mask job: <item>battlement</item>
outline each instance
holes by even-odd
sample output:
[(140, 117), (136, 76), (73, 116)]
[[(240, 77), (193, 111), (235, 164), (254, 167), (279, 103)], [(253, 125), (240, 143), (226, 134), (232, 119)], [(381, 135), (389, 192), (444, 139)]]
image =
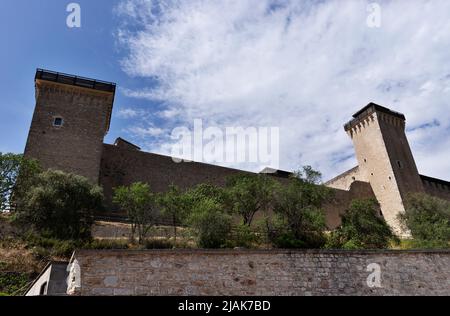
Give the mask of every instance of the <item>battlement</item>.
[(404, 127), (406, 118), (404, 114), (394, 111), (390, 110), (390, 109), (374, 103), (370, 103), (352, 116), (354, 118), (344, 125), (345, 131), (355, 131), (355, 127), (360, 129), (366, 125), (366, 123), (370, 124), (370, 121), (374, 121), (374, 113), (378, 113), (381, 119), (391, 123), (400, 127)]
[(35, 80), (42, 80), (47, 81), (69, 85), (101, 91), (115, 93), (116, 89), (116, 83), (109, 82), (77, 76), (53, 71), (41, 69), (38, 68), (35, 76)]

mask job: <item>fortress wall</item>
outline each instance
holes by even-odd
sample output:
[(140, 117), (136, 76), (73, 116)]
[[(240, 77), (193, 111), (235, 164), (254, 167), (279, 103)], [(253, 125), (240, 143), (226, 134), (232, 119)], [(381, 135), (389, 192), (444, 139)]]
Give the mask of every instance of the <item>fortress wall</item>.
[(325, 185), (331, 188), (342, 190), (349, 190), (349, 189), (351, 185), (354, 181), (361, 181), (361, 180), (359, 168), (358, 166), (354, 168), (353, 168), (331, 180), (325, 183)]
[(332, 200), (324, 206), (324, 210), (326, 215), (326, 220), (327, 226), (331, 231), (341, 225), (341, 215), (343, 215), (350, 205), (353, 199), (358, 199), (375, 198), (373, 191), (369, 183), (356, 181), (351, 184), (349, 191), (333, 189), (334, 196)]
[(423, 179), (422, 180), (424, 189), (427, 194), (443, 199), (450, 201), (450, 186), (445, 185), (441, 183), (434, 181), (430, 181)]
[[(195, 295), (258, 296), (273, 295), (296, 296), (309, 295), (450, 295), (450, 251), (322, 251), (318, 250), (298, 251), (271, 250), (267, 251), (250, 250), (246, 251), (170, 250), (142, 251), (92, 251), (77, 251), (73, 256), (69, 287), (72, 295), (151, 295), (155, 296), (168, 295)], [(379, 271), (379, 287), (369, 287), (376, 285), (372, 282), (368, 284), (366, 280), (373, 281), (374, 271)]]
[[(148, 183), (155, 192), (165, 192), (170, 184), (174, 184), (183, 189), (187, 189), (202, 183), (208, 183), (220, 186), (225, 185), (226, 178), (232, 175), (246, 172), (238, 170), (200, 163), (176, 163), (169, 157), (163, 156), (111, 145), (104, 144), (100, 175), (100, 183), (103, 187), (108, 206), (112, 210), (114, 210), (112, 203), (113, 188), (123, 185), (129, 185), (135, 182), (141, 182)], [(327, 226), (332, 230), (341, 224), (340, 215), (344, 213), (353, 199), (360, 198), (375, 198), (370, 184), (356, 181), (350, 187), (349, 191), (341, 190), (334, 190), (334, 198), (324, 208), (326, 215)], [(280, 178), (275, 178), (284, 183), (288, 179)]]
[(188, 162), (176, 163), (170, 157), (104, 144), (101, 164), (100, 179), (100, 183), (104, 189), (105, 196), (110, 204), (114, 187), (140, 182), (148, 183), (153, 191), (158, 192), (165, 192), (172, 183), (182, 189), (187, 189), (202, 183), (208, 183), (221, 186), (225, 185), (226, 178), (233, 175), (246, 172), (238, 170), (200, 163)]

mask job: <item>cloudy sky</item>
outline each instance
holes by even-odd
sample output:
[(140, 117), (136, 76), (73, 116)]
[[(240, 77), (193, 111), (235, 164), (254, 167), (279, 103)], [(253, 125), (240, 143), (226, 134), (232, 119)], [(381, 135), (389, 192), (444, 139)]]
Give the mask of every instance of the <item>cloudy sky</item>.
[[(293, 170), (309, 164), (322, 171), (326, 180), (356, 165), (352, 143), (343, 130), (343, 124), (350, 119), (352, 114), (371, 101), (404, 113), (407, 118), (407, 133), (420, 173), (450, 180), (450, 0), (363, 1), (229, 0), (154, 1), (150, 0), (80, 1), (82, 24), (80, 29), (70, 29), (65, 25), (67, 1), (45, 0), (39, 6), (24, 0), (3, 0), (0, 9), (0, 35), (10, 43), (0, 54), (0, 64), (3, 70), (0, 83), (0, 93), (4, 101), (0, 105), (0, 151), (23, 151), (34, 105), (33, 73), (39, 67), (117, 82), (119, 86), (111, 129), (106, 141), (111, 142), (120, 135), (149, 151), (168, 154), (172, 145), (171, 133), (175, 127), (184, 126), (191, 128), (195, 119), (202, 119), (205, 126), (279, 127), (280, 133), (280, 169)], [(235, 164), (231, 167), (260, 171), (263, 164)], [(25, 16), (19, 20), (14, 16), (21, 14)]]

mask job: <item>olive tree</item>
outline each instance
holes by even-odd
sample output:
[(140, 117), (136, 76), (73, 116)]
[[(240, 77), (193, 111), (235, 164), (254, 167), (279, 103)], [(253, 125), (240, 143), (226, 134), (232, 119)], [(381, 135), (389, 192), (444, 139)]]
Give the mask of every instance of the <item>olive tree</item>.
[(275, 181), (270, 176), (259, 174), (241, 174), (239, 175), (233, 176), (228, 179), (226, 189), (226, 195), (227, 203), (232, 211), (236, 214), (240, 215), (243, 221), (243, 225), (251, 226), (253, 220), (255, 215), (258, 211), (267, 211), (274, 199), (274, 192), (276, 185)]
[(131, 239), (134, 240), (136, 232), (138, 236), (138, 243), (142, 244), (151, 228), (156, 224), (158, 217), (158, 211), (155, 194), (152, 193), (148, 184), (137, 182), (128, 187), (124, 186), (115, 188), (113, 202), (119, 206), (121, 210), (126, 212), (131, 224)]
[(88, 179), (77, 175), (65, 173), (61, 171), (48, 170), (38, 175), (33, 183), (27, 191), (20, 199), (20, 208), (17, 209), (16, 219), (20, 225), (34, 227), (39, 233), (49, 235), (61, 239), (83, 239), (90, 238), (91, 234), (91, 227), (94, 221), (94, 214), (102, 210), (103, 197), (102, 190), (99, 186), (91, 184)]
[(326, 200), (330, 197), (331, 191), (326, 187), (320, 184), (321, 174), (310, 167), (306, 166), (292, 177), (286, 185), (279, 186), (273, 210), (276, 216), (275, 224), (273, 228), (273, 232), (269, 232), (269, 236), (276, 245), (280, 247), (305, 248), (317, 248), (323, 246), (326, 240), (324, 233), (326, 228), (325, 217), (322, 206)]
[(24, 158), (23, 155), (10, 153), (4, 154), (0, 153), (0, 210), (10, 210), (14, 207), (21, 195), (25, 193), (34, 180), (36, 175), (41, 171), (37, 161)]
[(183, 192), (176, 186), (170, 184), (168, 191), (159, 195), (158, 200), (158, 204), (161, 208), (162, 215), (167, 217), (170, 221), (173, 228), (175, 242), (177, 238), (177, 227), (184, 222), (190, 211), (190, 206), (187, 195)]

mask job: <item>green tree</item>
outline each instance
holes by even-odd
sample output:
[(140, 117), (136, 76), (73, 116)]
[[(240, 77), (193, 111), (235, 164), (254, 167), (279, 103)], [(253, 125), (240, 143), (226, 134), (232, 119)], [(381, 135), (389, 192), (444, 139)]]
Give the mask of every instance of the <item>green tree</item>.
[(330, 189), (320, 184), (320, 173), (314, 170), (311, 167), (307, 166), (295, 174), (286, 185), (280, 186), (276, 195), (274, 210), (276, 217), (273, 221), (272, 228), (269, 224), (269, 238), (279, 247), (306, 248), (317, 248), (323, 246), (325, 239), (324, 231), (326, 228), (325, 217), (322, 206), (331, 193)]
[(232, 226), (232, 217), (223, 211), (223, 205), (217, 202), (214, 198), (205, 197), (197, 201), (197, 202), (193, 207), (192, 212), (188, 219), (188, 223), (192, 229), (193, 228), (198, 240), (198, 245), (203, 248), (219, 248), (224, 246), (227, 242), (229, 240)]
[(206, 184), (199, 184), (185, 193), (186, 203), (188, 203), (188, 206), (191, 210), (195, 205), (195, 204), (207, 198), (214, 201), (215, 203), (223, 205), (226, 201), (226, 193), (224, 189), (220, 187), (214, 185)]
[(276, 185), (275, 181), (267, 175), (240, 174), (240, 175), (233, 176), (228, 179), (225, 193), (226, 195), (227, 203), (232, 211), (232, 212), (241, 216), (244, 225), (251, 226), (255, 214), (259, 211), (266, 211), (270, 206), (274, 198), (274, 192)]
[(102, 210), (103, 195), (102, 190), (99, 186), (91, 184), (88, 179), (77, 175), (65, 173), (61, 171), (48, 170), (42, 173), (37, 176), (35, 182), (21, 198), (20, 206), (17, 210), (16, 219), (18, 222), (26, 227), (32, 227), (42, 234), (61, 239), (85, 239), (90, 238), (91, 229), (94, 219), (95, 212)]
[(32, 184), (36, 176), (41, 170), (37, 161), (26, 159), (20, 154), (14, 154), (10, 153), (4, 154), (0, 153), (0, 210), (10, 210), (14, 205)]
[(156, 200), (156, 196), (152, 193), (148, 184), (137, 182), (128, 187), (123, 186), (116, 188), (114, 193), (113, 202), (119, 206), (121, 210), (126, 212), (131, 224), (132, 229), (131, 232), (131, 239), (134, 240), (136, 232), (138, 236), (138, 243), (142, 244), (151, 228), (156, 224), (158, 217), (158, 213)]
[(176, 242), (177, 236), (177, 227), (184, 222), (189, 213), (190, 209), (188, 198), (188, 196), (182, 192), (179, 188), (171, 184), (168, 191), (159, 195), (158, 200), (158, 204), (161, 208), (162, 215), (167, 217), (170, 219), (174, 232), (174, 238)]
[(416, 193), (408, 196), (405, 205), (405, 212), (399, 215), (399, 219), (404, 229), (409, 231), (416, 242), (422, 246), (443, 247), (448, 247), (450, 239), (450, 202), (424, 194)]
[(327, 246), (329, 248), (360, 249), (383, 249), (388, 248), (391, 240), (397, 240), (391, 229), (382, 216), (378, 215), (378, 211), (379, 207), (378, 202), (374, 199), (356, 199), (351, 202), (349, 209), (341, 216), (342, 220), (342, 224), (338, 229), (331, 233)]

